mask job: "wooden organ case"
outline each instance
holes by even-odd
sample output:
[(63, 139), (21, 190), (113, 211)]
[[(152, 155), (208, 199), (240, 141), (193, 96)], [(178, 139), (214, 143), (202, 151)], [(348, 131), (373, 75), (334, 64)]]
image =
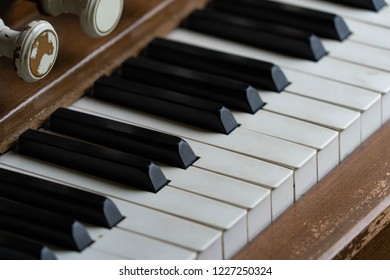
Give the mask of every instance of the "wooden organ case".
[[(351, 258), (364, 259), (390, 258), (390, 241), (387, 237), (390, 233), (390, 124), (387, 123), (330, 173), (241, 251), (236, 255), (236, 259), (347, 259)], [(23, 27), (27, 22), (38, 18), (50, 21), (57, 31), (60, 41), (60, 52), (55, 66), (51, 73), (43, 80), (35, 83), (25, 83), (16, 76), (10, 60), (0, 57), (0, 152), (4, 153), (11, 148), (21, 133), (27, 129), (40, 127), (54, 110), (62, 106), (68, 106), (82, 96), (100, 76), (111, 73), (127, 58), (140, 52), (153, 38), (164, 35), (174, 28), (195, 9), (206, 5), (208, 0), (126, 0), (122, 18), (116, 30), (108, 36), (100, 39), (91, 39), (83, 34), (77, 21), (72, 15), (64, 15), (57, 17), (46, 17), (39, 13), (34, 3), (20, 0), (12, 3), (10, 7), (1, 11), (1, 16), (7, 25), (15, 29)]]

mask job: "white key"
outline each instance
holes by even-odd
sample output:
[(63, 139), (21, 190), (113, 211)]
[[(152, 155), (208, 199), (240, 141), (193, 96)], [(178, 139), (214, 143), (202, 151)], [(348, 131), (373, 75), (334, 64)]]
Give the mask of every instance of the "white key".
[(223, 231), (224, 258), (230, 258), (241, 248), (247, 243), (248, 239), (247, 233), (246, 210), (236, 207), (171, 187), (166, 186), (156, 194), (151, 193), (118, 184), (95, 177), (80, 173), (54, 165), (10, 152), (0, 157), (0, 165), (12, 167), (17, 170), (23, 171), (48, 180), (54, 181), (119, 199), (138, 204), (208, 226)]
[(96, 241), (90, 246), (95, 249), (111, 254), (116, 254), (121, 256), (125, 259), (138, 260), (148, 260), (161, 259), (174, 260), (178, 259), (183, 260), (191, 260), (196, 259), (197, 256), (195, 252), (170, 244), (148, 237), (118, 228), (109, 229), (89, 227), (87, 228), (91, 236)]
[(240, 181), (221, 175), (194, 167), (190, 167), (184, 170), (178, 168), (160, 165), (164, 174), (171, 180), (169, 185), (184, 190), (239, 207), (247, 210), (248, 220), (247, 218), (248, 228), (248, 239), (251, 240), (267, 226), (271, 223), (271, 207), (270, 190)]
[(382, 98), (382, 123), (384, 123), (389, 120), (390, 120), (390, 94), (385, 94)]
[(315, 9), (323, 11), (340, 15), (348, 21), (349, 19), (353, 19), (372, 24), (388, 28), (390, 27), (390, 6), (383, 7), (379, 12), (375, 12), (357, 8), (351, 7), (333, 2), (322, 1), (316, 0), (273, 0), (287, 3)]
[(286, 88), (286, 92), (289, 92), (322, 101), (347, 108), (361, 113), (361, 135), (362, 141), (366, 140), (371, 135), (378, 129), (380, 128), (382, 123), (381, 116), (381, 95), (371, 91), (341, 83), (310, 75), (300, 72), (288, 69), (284, 69), (284, 72), (291, 82), (291, 84)]
[[(158, 164), (163, 172), (168, 178), (170, 186), (216, 200), (242, 208), (247, 210), (249, 219), (247, 220), (248, 226), (248, 236), (249, 240), (262, 231), (265, 227), (271, 223), (271, 207), (270, 190), (263, 187), (253, 185), (224, 176), (191, 166), (184, 170), (179, 168), (163, 164)], [(48, 133), (57, 134), (49, 130), (41, 129)], [(68, 137), (63, 135), (61, 137)]]
[(68, 250), (64, 250), (55, 248), (51, 248), (54, 252), (58, 260), (123, 260), (125, 256), (122, 256), (115, 254), (108, 253), (91, 247), (88, 247), (81, 252), (77, 252)]
[[(359, 16), (355, 16), (355, 18), (343, 17), (342, 9), (339, 5), (332, 3), (325, 3), (320, 1), (306, 0), (282, 0), (281, 2), (302, 6), (304, 6), (318, 10), (327, 11), (342, 16), (352, 33), (347, 40), (341, 43), (337, 42), (338, 44), (345, 45), (345, 49), (348, 49), (348, 41), (351, 41), (369, 45), (385, 49), (390, 50), (390, 20), (385, 18), (390, 16), (390, 8), (385, 8), (377, 13), (371, 11), (370, 13), (375, 15), (375, 17), (382, 20), (383, 25), (381, 26), (375, 25), (359, 20)], [(328, 44), (324, 44), (330, 52), (331, 51), (330, 55), (333, 56), (332, 49), (328, 48)], [(332, 6), (337, 6), (337, 9), (331, 10)], [(351, 7), (346, 10), (353, 11), (355, 10)], [(370, 53), (365, 53), (365, 54), (370, 55)], [(364, 14), (362, 10), (362, 14)], [(327, 6), (329, 7), (322, 7)]]
[[(314, 62), (281, 55), (271, 52), (248, 46), (230, 41), (217, 38), (186, 30), (181, 29), (177, 29), (168, 35), (169, 39), (191, 44), (202, 47), (226, 52), (261, 60), (270, 61), (280, 66), (284, 69), (289, 69), (298, 71), (312, 75), (322, 77), (331, 80), (373, 91), (382, 95), (382, 98), (386, 98), (390, 89), (390, 73), (356, 64), (347, 62), (331, 57), (325, 57), (318, 62)], [(382, 102), (382, 123), (388, 120), (386, 112), (390, 110), (386, 107), (384, 102)]]
[(283, 212), (294, 203), (293, 172), (294, 171), (243, 155), (205, 144), (190, 140), (186, 140), (194, 150), (199, 158), (193, 165), (197, 167), (227, 176), (269, 189), (271, 193), (272, 218), (275, 219)]
[(333, 129), (339, 132), (340, 153), (340, 162), (357, 147), (361, 144), (360, 113), (340, 107), (311, 99), (284, 92), (280, 94), (272, 92), (262, 92), (261, 95), (263, 99), (268, 104), (262, 109), (292, 117), (323, 126)]
[(322, 179), (329, 171), (338, 165), (339, 161), (339, 147), (338, 132), (327, 128), (278, 114), (264, 110), (259, 110), (256, 114), (251, 115), (240, 112), (233, 112), (238, 122), (244, 127), (259, 132), (307, 146), (317, 150), (317, 160), (318, 180)]
[(125, 122), (136, 124), (182, 137), (243, 154), (249, 156), (281, 165), (294, 170), (295, 195), (298, 198), (309, 189), (317, 182), (316, 157), (316, 150), (299, 145), (245, 129), (238, 128), (231, 132), (228, 136), (191, 127), (174, 122), (169, 122), (165, 119), (126, 108), (104, 102), (90, 98), (82, 98), (74, 104), (72, 108), (79, 108), (85, 110), (90, 113), (98, 114), (108, 118), (113, 118)]
[(383, 58), (390, 56), (390, 51), (383, 49), (359, 43), (349, 40), (342, 43), (336, 41), (328, 40), (323, 40), (325, 46), (329, 51), (329, 55), (340, 60), (344, 60), (349, 62), (354, 63), (388, 72), (390, 72), (390, 62)]
[(111, 198), (121, 212), (126, 217), (116, 227), (130, 231), (185, 248), (196, 252), (198, 259), (223, 259), (222, 238), (222, 232), (218, 230), (196, 223), (152, 209), (117, 199)]

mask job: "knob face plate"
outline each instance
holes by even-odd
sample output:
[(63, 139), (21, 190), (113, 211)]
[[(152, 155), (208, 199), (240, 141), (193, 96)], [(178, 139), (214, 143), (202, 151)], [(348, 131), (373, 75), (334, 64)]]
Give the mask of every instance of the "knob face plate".
[(87, 5), (82, 8), (80, 15), (80, 19), (83, 30), (90, 36), (95, 38), (105, 36), (112, 32), (117, 25), (121, 17), (123, 9), (123, 0), (95, 0), (93, 1), (88, 1)]
[(44, 21), (34, 21), (27, 26), (20, 34), (14, 54), (14, 62), (17, 73), (24, 81), (33, 82), (39, 80), (46, 76), (52, 68), (57, 58), (59, 44), (58, 41), (58, 37), (53, 27), (48, 23)]
[(118, 22), (121, 16), (123, 8), (123, 1), (121, 0), (111, 1), (113, 0), (100, 0), (100, 2), (97, 8), (96, 13), (96, 22), (97, 28), (100, 32), (105, 34), (110, 32), (114, 29)]

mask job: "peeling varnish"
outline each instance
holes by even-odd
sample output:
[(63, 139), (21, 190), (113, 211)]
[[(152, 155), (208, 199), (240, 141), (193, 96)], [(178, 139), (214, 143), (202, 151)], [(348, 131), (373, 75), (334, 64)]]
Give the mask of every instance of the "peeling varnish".
[[(371, 188), (369, 194), (361, 189), (357, 189), (354, 194), (361, 203), (358, 205), (350, 207), (347, 212), (340, 214), (337, 218), (331, 217), (325, 217), (315, 222), (309, 223), (305, 222), (304, 226), (310, 234), (307, 238), (298, 244), (295, 244), (293, 249), (294, 255), (298, 258), (306, 253), (305, 251), (320, 240), (323, 241), (329, 239), (335, 231), (342, 227), (347, 223), (356, 223), (357, 221), (351, 220), (354, 215), (350, 215), (347, 213), (354, 213), (362, 211), (366, 209), (371, 209), (374, 202), (379, 199), (383, 201), (390, 195), (390, 183), (388, 177), (390, 176), (390, 172), (386, 172), (382, 180), (377, 181)], [(355, 236), (337, 256), (333, 257), (337, 259), (340, 258), (347, 259), (351, 258), (355, 255), (367, 244), (385, 227), (390, 223), (390, 205), (389, 208), (384, 211), (378, 216)], [(317, 247), (317, 257), (324, 254), (323, 247)], [(389, 166), (385, 162), (384, 167)], [(318, 244), (323, 244), (319, 241)]]
[(41, 77), (45, 75), (51, 68), (52, 64), (47, 65), (43, 65), (43, 57), (46, 55), (51, 56), (54, 54), (55, 48), (49, 37), (49, 32), (45, 32), (38, 37), (35, 41), (32, 47), (30, 58), (30, 69), (32, 74), (37, 77)]

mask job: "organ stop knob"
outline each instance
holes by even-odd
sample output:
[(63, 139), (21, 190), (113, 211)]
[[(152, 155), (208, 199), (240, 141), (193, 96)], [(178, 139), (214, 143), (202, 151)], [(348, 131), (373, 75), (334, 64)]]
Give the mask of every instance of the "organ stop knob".
[(87, 34), (92, 37), (96, 38), (108, 35), (110, 33), (114, 30), (118, 23), (122, 14), (123, 6), (123, 0), (69, 0), (65, 1), (59, 0), (40, 0), (40, 8), (46, 13), (53, 16), (57, 16), (64, 13), (71, 13), (79, 16), (82, 29)]
[(56, 60), (58, 52), (59, 45), (57, 33), (50, 23), (43, 21), (33, 21), (26, 26), (22, 31), (11, 30), (0, 18), (0, 56), (4, 56), (13, 59), (15, 69), (19, 77), (28, 82), (35, 82), (45, 77), (51, 70)]

